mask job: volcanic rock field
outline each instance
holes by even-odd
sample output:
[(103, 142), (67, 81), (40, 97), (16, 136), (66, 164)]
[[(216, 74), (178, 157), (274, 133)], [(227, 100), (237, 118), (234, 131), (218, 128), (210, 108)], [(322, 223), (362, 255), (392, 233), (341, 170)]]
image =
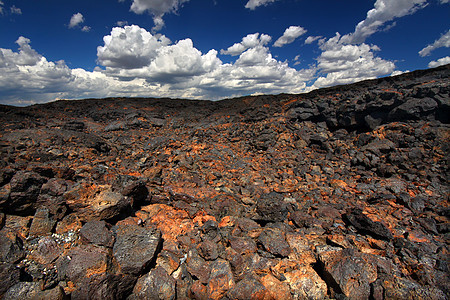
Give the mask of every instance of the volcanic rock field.
[(450, 295), (449, 252), (450, 65), (441, 67), (299, 94), (251, 96), (212, 102), (176, 99), (118, 98), (60, 101), (26, 107), (0, 106), (0, 299), (343, 299), (448, 299)]

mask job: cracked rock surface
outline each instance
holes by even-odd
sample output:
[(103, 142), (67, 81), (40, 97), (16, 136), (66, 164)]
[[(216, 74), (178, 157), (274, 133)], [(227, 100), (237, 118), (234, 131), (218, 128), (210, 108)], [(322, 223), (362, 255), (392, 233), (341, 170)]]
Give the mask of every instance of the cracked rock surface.
[(244, 97), (214, 102), (166, 99), (118, 98), (60, 101), (27, 107), (0, 106), (0, 299), (381, 299), (448, 299), (450, 295), (449, 250), (450, 65), (438, 68), (320, 90), (298, 95), (287, 94)]

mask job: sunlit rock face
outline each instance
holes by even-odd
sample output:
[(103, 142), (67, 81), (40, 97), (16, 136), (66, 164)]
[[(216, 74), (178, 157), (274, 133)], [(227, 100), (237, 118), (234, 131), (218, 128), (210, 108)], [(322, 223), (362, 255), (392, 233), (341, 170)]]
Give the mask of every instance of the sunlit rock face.
[(308, 94), (244, 97), (213, 102), (166, 99), (141, 99), (119, 98), (62, 101), (22, 108), (0, 105), (0, 282), (0, 298), (87, 299), (448, 299), (448, 270), (449, 195), (450, 105), (449, 65), (439, 68), (315, 91)]

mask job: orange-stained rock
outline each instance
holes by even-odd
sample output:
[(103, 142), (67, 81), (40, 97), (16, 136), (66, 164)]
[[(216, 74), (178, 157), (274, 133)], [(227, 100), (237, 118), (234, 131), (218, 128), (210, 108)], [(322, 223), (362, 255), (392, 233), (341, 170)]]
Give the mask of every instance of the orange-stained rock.
[(272, 299), (277, 300), (290, 300), (294, 299), (291, 294), (290, 288), (286, 282), (282, 282), (272, 275), (270, 274), (263, 274), (259, 279), (259, 280), (269, 292), (272, 297)]
[(70, 214), (66, 216), (65, 215), (64, 219), (58, 222), (55, 231), (58, 234), (62, 234), (70, 231), (75, 232), (81, 229), (82, 228), (82, 224), (80, 220), (76, 214)]
[[(368, 299), (370, 295), (370, 284), (377, 279), (377, 268), (371, 255), (360, 253), (353, 249), (345, 249), (328, 246), (317, 247), (319, 258), (325, 273), (330, 275), (336, 283), (341, 291), (348, 297), (355, 299)], [(339, 291), (334, 290), (337, 294)]]
[(140, 208), (149, 214), (147, 219), (145, 221), (145, 226), (155, 226), (161, 231), (162, 235), (165, 240), (175, 240), (177, 236), (185, 234), (191, 231), (194, 227), (193, 222), (190, 218), (187, 212), (183, 210), (179, 210), (164, 204), (155, 204), (147, 206)]
[(84, 183), (74, 187), (63, 195), (68, 206), (77, 213), (77, 215), (81, 220), (86, 221), (94, 219), (101, 220), (106, 220), (114, 218), (124, 211), (129, 210), (131, 206), (130, 199), (120, 193), (113, 191), (110, 185), (100, 185)]
[(327, 294), (327, 285), (316, 272), (312, 267), (308, 265), (309, 266), (301, 266), (297, 269), (292, 270), (287, 272), (283, 274), (289, 287), (295, 298), (300, 299), (313, 299), (317, 300), (324, 299)]
[(234, 287), (235, 283), (231, 269), (230, 264), (226, 261), (221, 259), (217, 259), (214, 263), (211, 264), (211, 268), (210, 275), (207, 286), (208, 298), (216, 300), (221, 299), (224, 297), (228, 290)]

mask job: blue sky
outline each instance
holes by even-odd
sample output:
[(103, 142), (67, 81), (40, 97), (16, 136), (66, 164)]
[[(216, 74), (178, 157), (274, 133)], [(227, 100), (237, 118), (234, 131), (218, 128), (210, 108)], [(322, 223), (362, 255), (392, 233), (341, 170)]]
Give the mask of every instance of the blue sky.
[(450, 63), (450, 17), (450, 0), (193, 0), (94, 0), (60, 1), (0, 0), (0, 104), (25, 105), (62, 99), (98, 98), (119, 96), (170, 97), (213, 100), (244, 95), (306, 92), (318, 88), (385, 76)]

